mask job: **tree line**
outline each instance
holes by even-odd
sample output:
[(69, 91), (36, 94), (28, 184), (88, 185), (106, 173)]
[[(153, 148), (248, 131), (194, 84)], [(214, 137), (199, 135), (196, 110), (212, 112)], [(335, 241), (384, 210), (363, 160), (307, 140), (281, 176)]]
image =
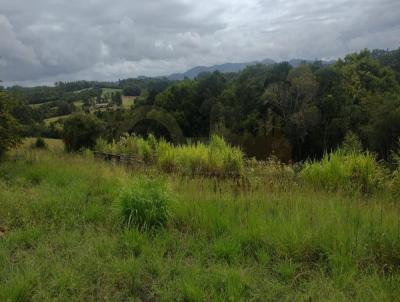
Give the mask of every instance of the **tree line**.
[[(400, 48), (396, 50), (366, 50), (350, 54), (328, 66), (318, 61), (301, 65), (295, 68), (286, 62), (269, 65), (257, 65), (249, 66), (239, 73), (222, 73), (218, 72), (201, 74), (194, 80), (170, 81), (165, 78), (122, 80), (110, 85), (132, 94), (140, 94), (133, 108), (128, 110), (123, 109), (100, 111), (95, 113), (105, 129), (102, 135), (109, 139), (117, 138), (125, 132), (136, 132), (140, 134), (153, 133), (157, 136), (168, 136), (168, 131), (154, 121), (149, 121), (139, 124), (132, 128), (129, 122), (137, 108), (144, 105), (156, 106), (170, 113), (177, 122), (186, 137), (194, 139), (208, 137), (213, 133), (219, 134), (232, 144), (241, 146), (247, 154), (261, 159), (274, 155), (284, 160), (300, 161), (309, 158), (321, 158), (325, 152), (338, 148), (348, 134), (357, 136), (360, 140), (363, 148), (375, 152), (381, 159), (389, 159), (392, 151), (397, 148), (397, 142), (400, 135)], [(90, 91), (90, 87), (95, 88), (97, 84), (83, 82), (57, 84), (53, 89), (75, 90)], [(5, 91), (11, 95), (18, 89)], [(39, 92), (43, 92), (43, 88), (36, 88)], [(44, 97), (50, 98), (55, 92)]]

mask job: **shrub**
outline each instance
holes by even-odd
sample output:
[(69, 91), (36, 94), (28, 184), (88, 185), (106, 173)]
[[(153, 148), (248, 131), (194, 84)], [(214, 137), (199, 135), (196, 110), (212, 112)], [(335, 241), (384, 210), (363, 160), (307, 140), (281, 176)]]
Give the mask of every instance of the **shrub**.
[(392, 158), (395, 165), (395, 169), (392, 175), (392, 178), (390, 184), (390, 188), (391, 190), (397, 197), (400, 196), (400, 138), (398, 141), (398, 150), (394, 151), (392, 151)]
[(6, 93), (0, 91), (0, 158), (7, 151), (15, 147), (21, 143), (21, 139), (20, 135), (21, 125), (17, 121), (10, 113), (12, 102), (9, 97)]
[(135, 227), (142, 230), (157, 229), (165, 226), (169, 216), (168, 204), (169, 206), (169, 199), (166, 193), (165, 186), (160, 181), (141, 178), (134, 185), (129, 187), (122, 192), (120, 198), (120, 203), (124, 224), (129, 227)]
[(48, 146), (47, 145), (45, 141), (42, 137), (38, 137), (35, 142), (34, 145), (35, 148), (40, 149), (47, 149)]
[(331, 190), (354, 191), (365, 193), (370, 193), (382, 187), (386, 172), (384, 168), (379, 164), (371, 153), (346, 152), (338, 150), (332, 153), (324, 155), (323, 159), (319, 162), (312, 162), (306, 163), (300, 174), (304, 181), (310, 184), (316, 188), (321, 188)]
[(349, 131), (344, 138), (342, 146), (342, 150), (347, 153), (358, 153), (362, 152), (363, 149), (362, 144), (359, 138), (356, 134), (351, 131)]
[(101, 135), (104, 131), (104, 123), (95, 116), (84, 114), (76, 114), (65, 120), (64, 124), (63, 139), (65, 143), (66, 148), (68, 152), (81, 150), (83, 148), (92, 148), (96, 145), (96, 141)]

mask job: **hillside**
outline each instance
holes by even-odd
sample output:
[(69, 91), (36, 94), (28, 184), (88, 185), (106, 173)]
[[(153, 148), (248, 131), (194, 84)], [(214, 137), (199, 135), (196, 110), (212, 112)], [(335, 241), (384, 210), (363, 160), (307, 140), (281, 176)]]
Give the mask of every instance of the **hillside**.
[[(251, 190), (235, 186), (233, 181), (226, 180), (215, 183), (212, 179), (184, 178), (158, 172), (149, 167), (145, 169), (128, 169), (96, 160), (87, 152), (83, 155), (65, 154), (52, 142), (51, 151), (20, 150), (0, 166), (0, 289), (0, 301), (86, 301), (90, 300), (139, 301), (254, 301), (262, 300), (319, 301), (323, 300), (394, 301), (400, 296), (398, 266), (399, 260), (398, 207), (382, 194), (368, 197), (360, 195), (351, 196), (312, 189), (297, 184), (284, 172), (271, 165), (265, 168), (270, 174), (263, 179), (253, 178)], [(124, 221), (124, 199), (138, 200), (138, 195), (147, 198), (150, 205), (155, 199), (168, 204), (168, 217), (161, 228), (147, 230)], [(147, 186), (144, 176), (149, 177), (151, 186)], [(161, 219), (162, 212), (157, 212), (154, 217)]]

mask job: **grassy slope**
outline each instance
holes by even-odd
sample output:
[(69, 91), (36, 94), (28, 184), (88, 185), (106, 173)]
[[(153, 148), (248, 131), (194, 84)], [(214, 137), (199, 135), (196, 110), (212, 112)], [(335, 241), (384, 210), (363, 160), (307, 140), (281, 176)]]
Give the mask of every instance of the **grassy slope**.
[[(123, 101), (122, 106), (122, 108), (127, 109), (129, 109), (134, 103), (134, 101), (135, 97), (123, 96), (122, 97)], [(58, 116), (49, 118), (44, 120), (44, 122), (48, 125), (52, 122), (53, 122), (64, 119), (70, 116), (71, 115), (65, 115), (63, 116)], [(122, 89), (104, 88), (102, 88), (102, 95), (104, 96), (111, 93), (118, 92), (122, 92)], [(73, 102), (75, 103), (73, 104), (77, 107), (78, 111), (81, 111), (81, 108), (83, 104), (83, 100), (81, 100)], [(34, 107), (38, 107), (43, 104), (35, 104), (29, 106)], [(75, 93), (78, 93), (88, 89), (84, 89), (79, 91), (75, 91)], [(101, 108), (100, 111), (102, 111)]]
[[(0, 225), (8, 229), (0, 239), (0, 301), (14, 300), (113, 301), (139, 300), (186, 301), (267, 301), (349, 301), (393, 301), (399, 298), (400, 264), (399, 212), (397, 207), (381, 196), (365, 200), (320, 192), (314, 192), (295, 186), (281, 188), (271, 181), (257, 183), (251, 192), (240, 192), (232, 183), (226, 182), (216, 187), (212, 181), (184, 179), (172, 176), (164, 176), (174, 198), (171, 207), (172, 216), (166, 230), (151, 234), (125, 229), (121, 224), (117, 200), (121, 188), (130, 184), (139, 173), (130, 171), (85, 157), (44, 151), (22, 152), (16, 162), (10, 161), (0, 164)], [(151, 176), (155, 172), (145, 171)]]
[(107, 94), (115, 93), (116, 92), (121, 92), (122, 94), (122, 89), (112, 88), (102, 88), (102, 95), (105, 96)]
[(70, 114), (66, 115), (53, 117), (46, 119), (44, 119), (45, 124), (48, 125), (52, 122), (56, 122), (56, 121), (68, 118), (68, 117), (72, 115)]
[[(49, 150), (56, 152), (60, 152), (64, 150), (64, 145), (62, 140), (58, 139), (44, 138)], [(22, 145), (19, 149), (19, 150), (13, 150), (11, 153), (12, 155), (19, 152), (21, 150), (22, 151), (29, 148), (36, 142), (37, 138), (33, 137), (28, 137), (23, 140)]]
[(122, 106), (123, 108), (128, 109), (134, 104), (135, 98), (136, 97), (130, 96), (122, 96), (123, 103)]

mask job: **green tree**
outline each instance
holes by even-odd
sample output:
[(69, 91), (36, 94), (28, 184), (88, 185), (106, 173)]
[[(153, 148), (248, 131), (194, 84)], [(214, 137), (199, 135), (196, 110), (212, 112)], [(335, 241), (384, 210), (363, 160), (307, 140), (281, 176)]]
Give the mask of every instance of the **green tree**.
[(135, 86), (128, 86), (130, 87), (125, 87), (123, 90), (123, 94), (126, 96), (140, 96), (141, 92), (141, 89), (139, 87)]
[(123, 101), (122, 98), (122, 94), (120, 92), (116, 92), (112, 94), (112, 101), (115, 105), (120, 106), (122, 106)]
[(68, 152), (81, 150), (83, 148), (94, 148), (96, 141), (104, 132), (104, 123), (95, 116), (80, 113), (72, 116), (65, 120), (64, 125), (63, 138), (66, 148)]
[(20, 131), (20, 126), (16, 119), (10, 114), (10, 111), (12, 106), (12, 102), (7, 94), (3, 92), (0, 92), (0, 157), (8, 150), (16, 146), (21, 142)]
[(318, 87), (318, 83), (314, 74), (308, 65), (304, 65), (291, 70), (288, 74), (286, 81), (281, 81), (270, 84), (264, 92), (262, 96), (265, 105), (273, 110), (280, 118), (281, 124), (276, 126), (284, 131), (286, 137), (291, 142), (295, 158), (298, 159), (302, 158), (302, 147), (306, 138), (319, 121), (320, 117), (320, 113), (318, 108), (315, 104), (315, 99)]

